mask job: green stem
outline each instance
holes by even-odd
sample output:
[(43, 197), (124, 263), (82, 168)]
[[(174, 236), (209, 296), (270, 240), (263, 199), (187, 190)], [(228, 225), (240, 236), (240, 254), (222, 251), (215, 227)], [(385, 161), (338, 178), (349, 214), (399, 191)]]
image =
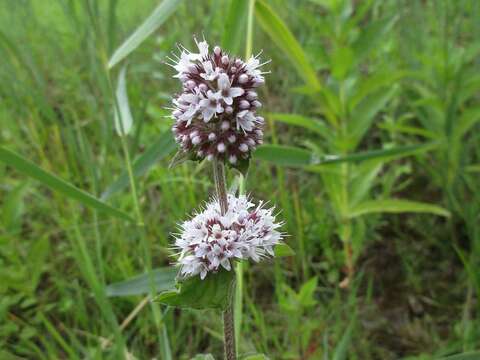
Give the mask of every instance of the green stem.
[[(224, 350), (225, 360), (236, 360), (235, 329), (235, 324), (232, 304), (231, 300), (223, 314), (224, 342)], [(216, 193), (220, 205), (221, 213), (224, 214), (228, 211), (228, 202), (226, 186), (225, 167), (223, 162), (215, 159), (213, 161), (213, 170)]]

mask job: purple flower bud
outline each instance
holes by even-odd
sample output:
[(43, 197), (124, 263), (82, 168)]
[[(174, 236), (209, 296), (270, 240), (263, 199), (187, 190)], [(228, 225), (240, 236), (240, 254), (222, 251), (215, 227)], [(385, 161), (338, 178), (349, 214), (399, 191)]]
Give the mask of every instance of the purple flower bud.
[(192, 90), (194, 89), (196, 85), (195, 81), (191, 80), (188, 80), (185, 85), (188, 90)]
[(236, 140), (236, 136), (233, 134), (228, 137), (228, 141), (233, 144)]
[(256, 100), (258, 95), (257, 94), (255, 91), (248, 91), (246, 96), (247, 100), (253, 101), (251, 100)]
[(221, 129), (224, 130), (228, 130), (230, 127), (230, 123), (227, 121), (223, 121), (221, 124)]
[(198, 86), (200, 91), (205, 92), (208, 90), (208, 86), (206, 84), (202, 83)]
[(211, 132), (208, 136), (208, 138), (210, 141), (214, 141), (217, 137), (216, 134), (212, 132), (212, 134)]
[(240, 109), (246, 109), (250, 108), (250, 104), (249, 102), (245, 100), (241, 100), (238, 105)]
[(261, 108), (262, 106), (261, 102), (260, 102), (257, 100), (256, 100), (252, 102), (252, 105), (257, 108)]
[(219, 46), (215, 46), (214, 49), (214, 54), (218, 56), (221, 54), (221, 48)]
[(241, 74), (238, 78), (238, 82), (241, 84), (246, 84), (244, 83), (248, 82), (248, 75), (246, 74)]
[(225, 144), (224, 143), (220, 143), (217, 145), (217, 149), (219, 153), (221, 153), (225, 152), (226, 148)]
[(228, 65), (229, 63), (229, 57), (227, 55), (223, 55), (225, 56), (222, 56), (221, 61), (223, 65)]
[(247, 152), (249, 149), (247, 144), (243, 143), (239, 145), (239, 150), (242, 152)]
[(232, 114), (233, 112), (233, 108), (231, 106), (227, 106), (226, 108), (225, 106), (225, 113), (228, 114)]
[(192, 138), (192, 143), (193, 145), (197, 145), (201, 143), (201, 138), (200, 136), (196, 136)]
[(237, 69), (235, 66), (232, 66), (230, 69), (232, 73), (236, 73)]

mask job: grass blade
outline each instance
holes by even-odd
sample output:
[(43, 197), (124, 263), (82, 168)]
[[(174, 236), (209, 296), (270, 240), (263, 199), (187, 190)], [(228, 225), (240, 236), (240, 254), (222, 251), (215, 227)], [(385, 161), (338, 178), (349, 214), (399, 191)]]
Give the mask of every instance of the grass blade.
[(84, 205), (90, 207), (121, 219), (134, 222), (134, 219), (125, 213), (99, 200), (90, 194), (80, 189), (60, 178), (42, 169), (32, 162), (9, 150), (3, 147), (0, 147), (0, 160), (18, 171), (39, 181), (53, 190), (78, 201)]
[(377, 200), (366, 201), (361, 203), (350, 210), (349, 218), (352, 218), (373, 213), (428, 213), (441, 216), (449, 217), (450, 215), (449, 211), (439, 206), (431, 204), (407, 200), (397, 199), (381, 199)]
[(114, 106), (114, 112), (115, 128), (118, 135), (121, 136), (127, 135), (131, 131), (133, 120), (129, 104), (128, 96), (127, 92), (126, 75), (126, 66), (123, 66), (120, 72), (119, 71), (118, 82), (116, 92), (116, 106)]
[[(175, 142), (170, 132), (168, 131), (160, 136), (156, 142), (144, 153), (133, 162), (133, 176), (138, 177), (144, 175), (148, 170), (160, 160), (167, 156), (176, 148)], [(106, 200), (114, 194), (129, 186), (129, 179), (127, 171), (124, 171), (102, 194), (101, 199)]]
[(152, 291), (152, 285), (157, 293), (158, 292), (169, 290), (175, 287), (175, 279), (178, 271), (179, 270), (173, 267), (163, 267), (151, 271), (151, 273), (147, 273), (119, 282), (111, 284), (106, 287), (106, 294), (110, 297), (127, 296), (148, 294)]
[(320, 89), (321, 85), (312, 66), (309, 62), (302, 48), (298, 42), (283, 21), (265, 1), (257, 0), (255, 4), (256, 17), (264, 30), (271, 38), (275, 43), (285, 54), (296, 68), (299, 74), (307, 84), (315, 89)]
[(226, 21), (222, 39), (222, 47), (230, 51), (235, 54), (239, 53), (241, 43), (245, 32), (245, 28), (248, 10), (248, 0), (232, 0), (229, 8)]
[(114, 53), (110, 59), (108, 64), (108, 68), (112, 68), (139, 46), (142, 42), (167, 20), (176, 9), (180, 3), (181, 0), (164, 0), (151, 14), (135, 31)]

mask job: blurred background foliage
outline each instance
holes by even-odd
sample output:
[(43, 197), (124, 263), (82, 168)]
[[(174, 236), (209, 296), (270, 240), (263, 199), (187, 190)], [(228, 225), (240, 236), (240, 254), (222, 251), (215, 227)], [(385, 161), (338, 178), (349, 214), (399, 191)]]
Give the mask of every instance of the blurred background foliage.
[[(208, 166), (188, 163), (169, 171), (167, 164), (174, 152), (167, 107), (178, 85), (164, 59), (180, 43), (192, 49), (194, 33), (239, 55), (263, 50), (262, 58), (271, 59), (267, 84), (261, 95), (268, 126), (266, 145), (257, 151), (244, 186), (249, 194), (277, 203), (294, 256), (244, 267), (239, 352), (246, 355), (261, 351), (274, 359), (433, 359), (479, 349), (480, 241), (479, 213), (480, 27), (480, 3), (476, 0), (256, 0), (164, 1), (173, 5), (171, 16), (127, 58), (126, 86), (134, 125), (129, 135), (121, 138), (115, 133), (113, 97), (120, 65), (108, 70), (107, 61), (120, 45), (158, 6), (157, 0), (83, 0), (1, 0), (0, 5), (0, 177), (0, 357), (33, 359), (126, 358), (192, 359), (197, 353), (221, 354), (221, 319), (216, 312), (164, 309), (143, 296), (115, 297), (123, 290), (105, 286), (171, 263), (169, 246), (177, 223), (207, 198), (213, 189)], [(13, 156), (12, 150), (47, 171), (113, 206), (105, 210), (57, 182), (43, 187), (47, 175), (34, 176), (33, 165)], [(136, 177), (136, 194), (132, 193), (126, 172), (131, 159)], [(121, 210), (146, 226), (122, 220), (113, 208)], [(18, 172), (21, 163), (32, 178)], [(254, 27), (249, 35), (248, 20)]]

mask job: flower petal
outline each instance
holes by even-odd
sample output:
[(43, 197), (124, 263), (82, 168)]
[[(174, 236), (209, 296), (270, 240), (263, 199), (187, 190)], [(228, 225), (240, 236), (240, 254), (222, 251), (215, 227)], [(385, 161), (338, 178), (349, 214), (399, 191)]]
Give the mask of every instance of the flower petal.
[(230, 89), (230, 94), (228, 94), (232, 97), (237, 97), (243, 95), (245, 91), (244, 90), (243, 88), (237, 87), (233, 87), (231, 88)]
[(230, 81), (228, 77), (229, 76), (224, 73), (220, 73), (218, 77), (217, 83), (220, 90), (226, 90), (230, 89)]

